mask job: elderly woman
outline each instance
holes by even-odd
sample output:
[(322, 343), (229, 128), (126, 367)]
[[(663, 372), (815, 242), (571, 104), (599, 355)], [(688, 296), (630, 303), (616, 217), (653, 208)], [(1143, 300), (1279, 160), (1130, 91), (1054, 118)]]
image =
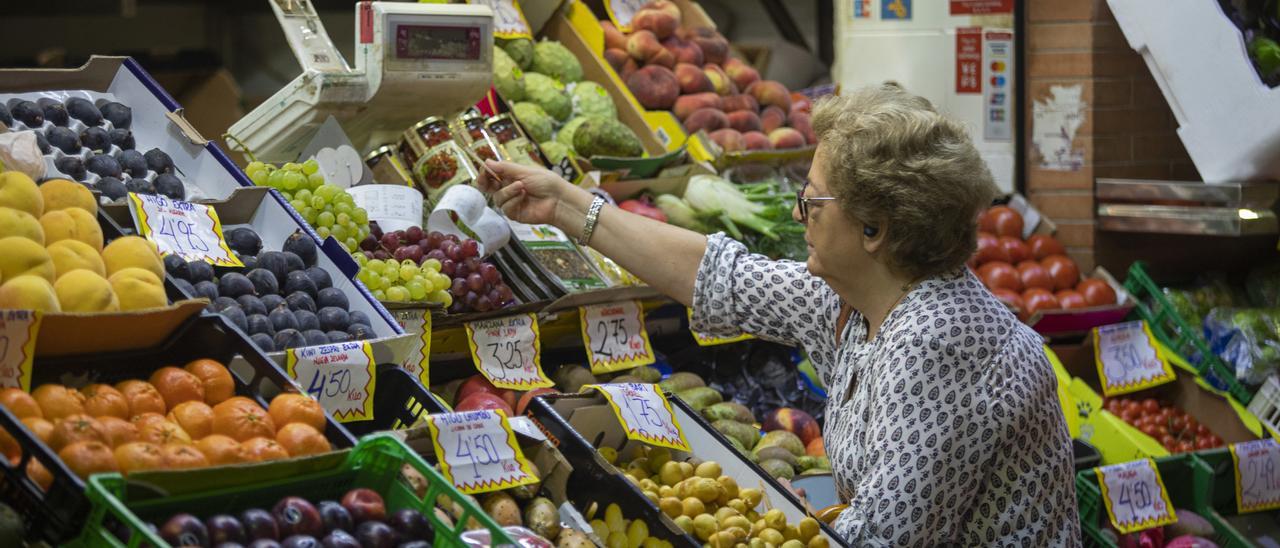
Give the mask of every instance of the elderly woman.
[(799, 193), (793, 216), (807, 227), (808, 263), (767, 260), (721, 234), (706, 236), (625, 212), (547, 172), (507, 163), (490, 163), (502, 181), (481, 181), (507, 215), (525, 223), (551, 223), (608, 256), (656, 288), (693, 309), (694, 329), (715, 334), (747, 333), (805, 348), (829, 390), (824, 436), (840, 498), (849, 504), (833, 525), (850, 545), (1080, 546), (1070, 442), (1040, 338), (985, 289), (964, 264), (976, 248), (976, 216), (996, 195), (992, 177), (962, 126), (940, 116), (927, 101), (888, 84), (817, 102), (811, 119), (819, 142), (806, 187)]

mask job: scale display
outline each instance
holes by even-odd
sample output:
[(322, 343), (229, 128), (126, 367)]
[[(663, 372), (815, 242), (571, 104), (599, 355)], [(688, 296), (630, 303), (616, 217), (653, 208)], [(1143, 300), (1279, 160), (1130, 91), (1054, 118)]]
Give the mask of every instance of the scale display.
[(397, 26), (395, 32), (395, 56), (399, 59), (419, 59), (477, 61), (481, 59), (483, 53), (481, 28), (473, 26), (414, 25), (403, 24)]

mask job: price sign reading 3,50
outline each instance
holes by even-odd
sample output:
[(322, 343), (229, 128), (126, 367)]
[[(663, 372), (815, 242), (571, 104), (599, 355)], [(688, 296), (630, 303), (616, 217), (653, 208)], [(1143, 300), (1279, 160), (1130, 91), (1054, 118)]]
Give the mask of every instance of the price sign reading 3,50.
[(371, 347), (367, 341), (361, 341), (290, 349), (287, 353), (287, 371), (310, 396), (318, 400), (324, 409), (336, 419), (343, 422), (373, 419), (373, 396), (375, 388), (375, 365)]
[(1175, 380), (1174, 372), (1168, 362), (1158, 355), (1145, 321), (1134, 321), (1094, 328), (1095, 359), (1105, 396), (1111, 396), (1133, 392)]
[(219, 266), (244, 266), (225, 243), (220, 222), (215, 211), (207, 206), (171, 199), (157, 195), (142, 195), (130, 193), (129, 198), (133, 206), (131, 210), (136, 225), (141, 235), (155, 243), (162, 255), (175, 254), (187, 260), (203, 260)]
[(672, 409), (664, 395), (652, 384), (630, 383), (584, 385), (583, 390), (595, 389), (600, 391), (607, 399), (624, 429), (628, 438), (654, 445), (685, 451), (690, 449)]
[(42, 316), (38, 310), (0, 310), (0, 387), (15, 387), (29, 392), (35, 346)]
[(467, 494), (474, 494), (505, 489), (538, 481), (517, 443), (504, 412), (499, 410), (482, 410), (468, 412), (428, 415), (428, 425), (441, 471), (458, 489)]
[(1122, 533), (1130, 533), (1173, 523), (1177, 519), (1161, 478), (1151, 459), (1142, 459), (1119, 464), (1096, 468), (1105, 505), (1115, 528)]
[(642, 308), (635, 300), (626, 302), (578, 307), (580, 311), (582, 336), (593, 373), (606, 373), (654, 363), (654, 354), (644, 325)]
[(1230, 448), (1235, 466), (1235, 482), (1238, 511), (1243, 513), (1280, 508), (1280, 443), (1273, 438), (1233, 444)]
[(491, 383), (500, 388), (516, 390), (529, 390), (535, 388), (553, 386), (553, 382), (546, 377), (540, 366), (540, 351), (538, 327), (536, 318), (532, 313), (465, 323), (470, 350), (478, 369)]

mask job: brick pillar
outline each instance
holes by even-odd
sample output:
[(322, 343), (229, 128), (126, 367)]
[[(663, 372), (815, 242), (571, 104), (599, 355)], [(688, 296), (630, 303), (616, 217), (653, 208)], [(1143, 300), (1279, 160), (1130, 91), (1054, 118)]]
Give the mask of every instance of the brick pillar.
[[(1026, 188), (1031, 203), (1059, 225), (1058, 237), (1085, 272), (1094, 266), (1094, 179), (1100, 177), (1198, 180), (1198, 175), (1177, 135), (1175, 119), (1141, 56), (1130, 47), (1104, 0), (1028, 0), (1024, 16), (1026, 20), (1027, 143)], [(1071, 161), (1047, 161), (1035, 142), (1037, 130), (1034, 112), (1038, 101), (1043, 109), (1054, 104), (1053, 86), (1078, 87), (1082, 104), (1080, 123), (1069, 145), (1074, 157)], [(1038, 134), (1056, 129), (1043, 121)]]

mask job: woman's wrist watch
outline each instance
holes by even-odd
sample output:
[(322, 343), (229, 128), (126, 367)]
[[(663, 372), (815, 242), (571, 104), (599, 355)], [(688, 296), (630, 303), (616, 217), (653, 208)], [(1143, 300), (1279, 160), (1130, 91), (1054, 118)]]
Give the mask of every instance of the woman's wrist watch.
[(588, 245), (597, 223), (600, 212), (607, 201), (602, 196), (595, 196), (588, 209), (581, 235), (577, 241), (578, 244), (584, 246)]

